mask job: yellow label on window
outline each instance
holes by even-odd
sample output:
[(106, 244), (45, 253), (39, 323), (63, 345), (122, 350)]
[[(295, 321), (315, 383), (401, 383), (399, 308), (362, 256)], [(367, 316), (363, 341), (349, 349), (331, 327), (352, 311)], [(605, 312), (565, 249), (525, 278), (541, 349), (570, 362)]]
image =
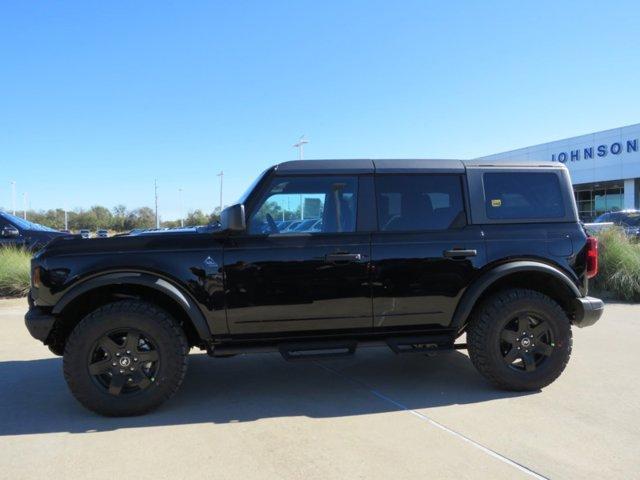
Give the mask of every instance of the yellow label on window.
[(502, 203), (500, 199), (492, 199), (491, 202), (491, 206), (494, 207), (500, 207)]

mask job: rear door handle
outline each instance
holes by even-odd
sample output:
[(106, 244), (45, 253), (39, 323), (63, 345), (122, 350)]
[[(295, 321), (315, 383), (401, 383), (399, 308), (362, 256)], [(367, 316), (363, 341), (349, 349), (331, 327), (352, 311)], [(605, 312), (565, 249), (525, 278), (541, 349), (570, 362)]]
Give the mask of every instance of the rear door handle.
[(357, 254), (343, 253), (337, 253), (333, 254), (328, 254), (324, 257), (326, 261), (332, 263), (343, 263), (356, 262), (362, 260), (362, 254), (356, 253)]
[(442, 255), (447, 258), (461, 258), (472, 257), (477, 255), (477, 250), (473, 249), (453, 249), (449, 250), (445, 250)]

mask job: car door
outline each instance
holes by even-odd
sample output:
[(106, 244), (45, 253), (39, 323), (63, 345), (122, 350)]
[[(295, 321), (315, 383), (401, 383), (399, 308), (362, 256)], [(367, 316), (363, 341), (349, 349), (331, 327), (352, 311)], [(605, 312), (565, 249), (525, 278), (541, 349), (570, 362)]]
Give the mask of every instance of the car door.
[(485, 249), (481, 228), (467, 224), (462, 176), (457, 174), (377, 174), (376, 179), (376, 200), (378, 215), (378, 231), (372, 235), (372, 274), (374, 327), (379, 330), (438, 328), (449, 326), (461, 295), (484, 263)]
[[(254, 207), (247, 207), (247, 234), (229, 237), (224, 252), (224, 268), (226, 287), (227, 317), (230, 333), (237, 334), (284, 333), (318, 331), (345, 332), (372, 328), (371, 292), (369, 284), (370, 232), (358, 231), (357, 220), (359, 179), (357, 175), (319, 175), (277, 176), (273, 175)], [(298, 221), (296, 229), (291, 229), (292, 220)], [(282, 222), (282, 232), (277, 222)]]

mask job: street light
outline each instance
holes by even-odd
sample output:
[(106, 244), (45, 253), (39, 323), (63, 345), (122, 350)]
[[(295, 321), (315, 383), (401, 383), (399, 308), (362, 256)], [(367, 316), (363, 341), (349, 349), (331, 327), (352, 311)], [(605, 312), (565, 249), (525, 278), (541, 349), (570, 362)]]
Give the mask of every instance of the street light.
[(179, 208), (180, 222), (181, 228), (184, 227), (184, 218), (182, 208), (182, 188), (180, 188), (178, 189), (179, 197)]
[(294, 148), (298, 148), (298, 159), (303, 161), (304, 157), (304, 145), (309, 143), (309, 142), (305, 137), (305, 135), (303, 135), (299, 138), (298, 142), (293, 145)]
[(15, 181), (11, 181), (12, 189), (12, 213), (15, 217), (16, 211), (16, 193), (15, 189), (16, 183)]

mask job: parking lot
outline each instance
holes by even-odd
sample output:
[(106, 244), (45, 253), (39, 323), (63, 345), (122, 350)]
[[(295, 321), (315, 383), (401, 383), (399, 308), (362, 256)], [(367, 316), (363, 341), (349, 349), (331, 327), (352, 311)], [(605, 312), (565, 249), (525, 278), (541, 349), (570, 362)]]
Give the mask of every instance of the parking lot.
[(79, 406), (68, 391), (61, 372), (61, 360), (29, 336), (22, 321), (27, 305), (25, 300), (0, 300), (0, 379), (0, 478), (121, 478), (289, 478), (312, 479), (345, 478), (638, 478), (640, 474), (640, 389), (637, 372), (640, 306), (609, 304), (603, 318), (595, 327), (574, 331), (574, 354), (563, 376), (544, 391), (527, 394), (494, 391), (474, 369), (464, 353), (453, 352), (430, 358), (419, 355), (396, 356), (386, 349), (363, 349), (352, 359), (286, 363), (275, 353), (214, 360), (198, 353), (190, 356), (190, 368), (180, 393), (157, 411), (143, 417), (114, 419), (98, 417)]

